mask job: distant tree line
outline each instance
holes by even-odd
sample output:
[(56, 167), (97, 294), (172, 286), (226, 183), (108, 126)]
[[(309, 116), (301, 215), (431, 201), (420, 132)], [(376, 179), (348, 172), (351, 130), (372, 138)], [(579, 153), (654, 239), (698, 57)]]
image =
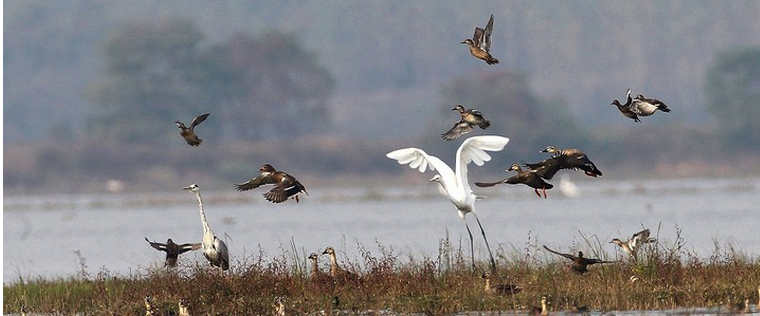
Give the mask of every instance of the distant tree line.
[(218, 122), (214, 129), (205, 128), (202, 135), (223, 140), (251, 140), (293, 136), (328, 131), (332, 123), (328, 100), (335, 87), (335, 82), (328, 70), (320, 64), (315, 54), (305, 49), (294, 35), (270, 30), (256, 36), (240, 33), (221, 44), (209, 44), (193, 22), (184, 18), (147, 22), (131, 22), (117, 28), (107, 37), (102, 45), (105, 63), (104, 70), (91, 86), (89, 96), (95, 108), (89, 122), (89, 134), (120, 143), (153, 143), (167, 139), (167, 127), (174, 128), (174, 120), (191, 121), (197, 114), (212, 112), (211, 121)]

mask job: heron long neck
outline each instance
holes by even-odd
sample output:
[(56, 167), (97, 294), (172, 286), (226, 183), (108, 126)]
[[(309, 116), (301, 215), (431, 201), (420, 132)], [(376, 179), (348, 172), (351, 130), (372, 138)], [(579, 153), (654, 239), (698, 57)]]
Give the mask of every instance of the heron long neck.
[(202, 203), (200, 192), (196, 192), (196, 196), (198, 200), (199, 206), (200, 217), (202, 222), (204, 232), (204, 236), (208, 231), (209, 233), (211, 230), (207, 222), (205, 214)]

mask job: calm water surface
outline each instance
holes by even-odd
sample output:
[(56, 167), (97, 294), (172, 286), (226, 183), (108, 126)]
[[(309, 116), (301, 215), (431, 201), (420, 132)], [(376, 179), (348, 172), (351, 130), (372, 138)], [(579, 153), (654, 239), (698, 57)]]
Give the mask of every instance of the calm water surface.
[[(722, 247), (729, 243), (751, 259), (760, 256), (760, 178), (711, 180), (697, 179), (625, 181), (576, 177), (576, 183), (582, 192), (575, 198), (564, 197), (557, 189), (549, 191), (549, 199), (538, 199), (528, 187), (506, 186), (477, 191), (489, 198), (477, 202), (478, 213), (492, 247), (508, 254), (525, 253), (526, 244), (545, 245), (564, 251), (583, 251), (593, 253), (584, 240), (584, 235), (610, 256), (617, 256), (617, 251), (609, 241), (616, 237), (624, 239), (644, 227), (651, 228), (663, 244), (672, 246), (679, 228), (686, 243), (686, 249), (702, 256), (713, 254), (716, 244)], [(297, 204), (293, 201), (277, 205), (264, 201), (261, 193), (203, 192), (205, 210), (212, 229), (227, 240), (233, 264), (255, 257), (262, 251), (268, 257), (291, 253), (291, 239), (301, 257), (311, 252), (321, 252), (328, 245), (335, 247), (341, 260), (361, 262), (358, 244), (380, 257), (379, 243), (404, 258), (437, 257), (440, 240), (447, 234), (457, 247), (461, 240), (467, 251), (467, 233), (452, 204), (431, 184), (421, 181), (420, 185), (384, 191), (376, 188), (313, 190)], [(196, 200), (192, 194), (179, 190), (163, 194), (119, 194), (4, 197), (3, 219), (3, 279), (5, 284), (32, 277), (54, 278), (75, 275), (81, 271), (80, 256), (84, 261), (87, 271), (91, 276), (102, 270), (118, 274), (129, 274), (163, 264), (163, 253), (153, 250), (143, 238), (164, 242), (170, 237), (176, 242), (201, 242), (202, 233)], [(467, 216), (476, 239), (479, 258), (486, 261), (487, 256), (474, 218)], [(181, 256), (181, 265), (204, 260), (200, 251)], [(540, 251), (541, 258), (556, 260)]]

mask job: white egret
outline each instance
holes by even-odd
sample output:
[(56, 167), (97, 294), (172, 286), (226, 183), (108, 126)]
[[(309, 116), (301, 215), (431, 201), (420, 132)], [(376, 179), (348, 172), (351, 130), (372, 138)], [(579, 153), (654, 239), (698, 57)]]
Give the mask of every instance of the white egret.
[(189, 186), (182, 189), (192, 191), (196, 196), (198, 201), (200, 216), (204, 232), (202, 243), (203, 253), (207, 260), (214, 266), (220, 267), (223, 270), (229, 270), (229, 255), (227, 245), (215, 235), (207, 222), (202, 202), (199, 186), (196, 184), (192, 184)]
[(389, 158), (397, 160), (399, 164), (408, 164), (412, 168), (417, 169), (421, 172), (425, 172), (427, 168), (439, 172), (430, 181), (438, 182), (441, 193), (447, 196), (457, 209), (459, 216), (463, 221), (470, 237), (472, 265), (474, 269), (474, 244), (472, 235), (465, 218), (465, 214), (472, 213), (479, 226), (489, 253), (491, 268), (495, 271), (495, 262), (483, 228), (477, 216), (475, 208), (476, 195), (472, 192), (467, 175), (467, 166), (471, 161), (480, 167), (492, 157), (485, 151), (501, 151), (510, 140), (506, 137), (492, 135), (468, 137), (460, 146), (457, 152), (455, 171), (437, 157), (428, 154), (420, 148), (406, 148), (393, 151), (385, 155)]

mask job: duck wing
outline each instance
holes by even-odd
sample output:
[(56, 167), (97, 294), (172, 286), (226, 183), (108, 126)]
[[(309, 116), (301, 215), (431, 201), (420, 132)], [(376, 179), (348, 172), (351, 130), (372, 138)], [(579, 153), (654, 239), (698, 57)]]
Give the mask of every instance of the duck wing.
[(245, 191), (257, 188), (262, 185), (268, 184), (272, 184), (275, 182), (270, 175), (260, 175), (244, 183), (240, 184), (234, 184), (236, 191)]
[(492, 14), (485, 28), (482, 33), (482, 40), (477, 44), (480, 49), (490, 53), (491, 42), (492, 38), (491, 36), (493, 29), (494, 16)]
[(441, 135), (442, 138), (447, 141), (451, 141), (458, 138), (463, 134), (471, 132), (473, 128), (472, 124), (469, 123), (463, 120), (458, 121), (449, 131)]
[(543, 248), (552, 253), (562, 256), (571, 260), (576, 260), (578, 257), (574, 255), (570, 254), (561, 253), (556, 251), (549, 248), (545, 245), (543, 245)]
[(196, 117), (191, 123), (190, 127), (188, 128), (192, 131), (193, 131), (195, 127), (201, 123), (206, 120), (206, 118), (211, 114), (209, 113), (205, 113), (201, 115)]
[(145, 237), (145, 239), (150, 245), (152, 247), (160, 251), (164, 251), (165, 252), (167, 251), (167, 247), (166, 244), (156, 242), (152, 242)]

